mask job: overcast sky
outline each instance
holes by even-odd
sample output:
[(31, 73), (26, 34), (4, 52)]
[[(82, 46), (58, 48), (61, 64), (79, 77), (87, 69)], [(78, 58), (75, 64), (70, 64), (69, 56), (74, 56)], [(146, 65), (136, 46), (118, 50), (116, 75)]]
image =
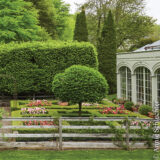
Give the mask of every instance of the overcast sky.
[[(160, 0), (146, 0), (146, 11), (147, 15), (148, 15), (155, 18), (156, 20), (157, 18), (157, 24), (160, 24)], [(73, 13), (76, 11), (76, 5), (73, 3), (77, 2), (75, 3), (82, 3), (86, 1), (84, 0), (63, 0), (66, 2), (70, 4), (71, 5), (70, 12)]]

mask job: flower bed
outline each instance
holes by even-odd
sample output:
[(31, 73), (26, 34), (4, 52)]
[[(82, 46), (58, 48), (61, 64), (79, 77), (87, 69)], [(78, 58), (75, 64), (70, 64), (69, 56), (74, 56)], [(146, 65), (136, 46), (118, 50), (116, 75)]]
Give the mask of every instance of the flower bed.
[(55, 121), (39, 121), (33, 120), (35, 121), (27, 121), (23, 122), (23, 125), (27, 126), (36, 125), (34, 126), (41, 125), (46, 126), (57, 125), (53, 122)]
[(47, 114), (48, 112), (45, 108), (41, 108), (37, 107), (35, 108), (21, 108), (21, 113), (22, 115), (31, 114)]
[(131, 124), (132, 126), (136, 126), (149, 127), (154, 124), (152, 122), (142, 121), (132, 121)]
[(27, 105), (29, 107), (33, 107), (36, 106), (34, 107), (43, 106), (52, 106), (52, 102), (50, 102), (46, 100), (38, 100), (34, 101), (30, 101)]
[(106, 107), (101, 110), (100, 109), (100, 113), (105, 114), (128, 114), (125, 109), (124, 106), (124, 105), (119, 106), (121, 107)]

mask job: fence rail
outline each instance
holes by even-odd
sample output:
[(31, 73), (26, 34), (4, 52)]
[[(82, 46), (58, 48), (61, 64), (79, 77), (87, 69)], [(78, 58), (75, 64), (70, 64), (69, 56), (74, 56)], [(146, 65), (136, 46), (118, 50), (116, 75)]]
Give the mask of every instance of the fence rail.
[[(69, 121), (89, 121), (90, 119), (91, 118), (83, 117), (74, 118), (66, 117), (62, 117), (60, 118), (59, 119), (59, 125), (57, 126), (46, 126), (42, 125), (34, 126), (35, 125), (28, 126), (18, 125), (20, 126), (10, 125), (6, 125), (1, 128), (0, 138), (54, 138), (58, 138), (58, 141), (54, 142), (54, 141), (47, 142), (49, 141), (42, 142), (38, 141), (39, 142), (7, 142), (1, 141), (0, 144), (0, 148), (6, 147), (7, 148), (15, 147), (20, 148), (24, 148), (28, 147), (30, 149), (35, 147), (36, 148), (49, 148), (63, 150), (61, 149), (74, 148), (118, 148), (112, 140), (115, 136), (115, 133), (63, 133), (63, 129), (76, 129), (74, 130), (83, 129), (111, 129), (110, 126), (103, 126), (105, 125), (99, 126), (90, 126), (84, 125), (86, 126), (74, 125), (76, 126), (70, 125), (62, 125), (62, 120)], [(139, 126), (129, 126), (128, 121), (126, 121), (124, 125), (122, 127), (120, 126), (114, 127), (117, 129), (121, 129), (121, 128), (126, 130), (126, 133), (121, 136), (125, 138), (125, 142), (127, 146), (127, 148), (131, 147), (131, 143), (132, 144), (132, 148), (147, 148), (145, 145), (146, 142), (144, 140), (140, 142), (135, 142), (133, 146), (132, 142), (132, 138), (140, 138), (142, 137), (136, 134), (130, 134), (129, 132), (129, 128), (134, 130), (135, 129), (141, 129), (141, 127)], [(35, 121), (33, 120), (42, 121), (54, 121), (55, 119), (56, 118), (48, 117), (27, 117), (21, 118), (16, 117), (12, 118), (4, 118), (1, 120), (2, 122), (19, 121), (23, 122), (26, 121)], [(50, 133), (46, 134), (42, 133), (28, 133), (24, 134), (16, 132), (16, 129), (58, 129), (56, 133)], [(111, 140), (107, 140), (102, 142), (103, 141), (98, 141), (96, 140), (83, 142), (77, 140), (77, 142), (63, 141), (63, 138), (96, 138), (101, 139), (106, 138)], [(110, 117), (105, 117), (100, 118), (94, 118), (93, 121), (120, 121), (127, 120), (123, 117), (124, 118), (114, 117), (116, 118)], [(129, 118), (128, 118), (129, 120), (153, 122), (155, 120), (151, 119)], [(7, 130), (11, 130), (11, 133), (6, 133)], [(148, 129), (148, 127), (144, 127), (143, 129)], [(15, 130), (12, 134), (12, 129)], [(154, 136), (150, 136), (153, 138), (154, 140)], [(4, 130), (5, 132), (2, 131)]]
[[(30, 126), (3, 126), (2, 129), (54, 129), (59, 127), (57, 126), (46, 126), (42, 125), (36, 126), (32, 125)], [(110, 127), (108, 126), (70, 126), (72, 125), (68, 126), (63, 125), (62, 128), (63, 129), (110, 129)], [(131, 126), (130, 129), (141, 129), (141, 127), (139, 126)], [(121, 126), (123, 127), (117, 126), (116, 125), (116, 129), (122, 129), (120, 128), (125, 129), (126, 129), (126, 126)], [(143, 129), (148, 129), (148, 127), (144, 127)], [(160, 130), (160, 127), (159, 128)]]
[[(2, 121), (21, 121), (36, 120), (47, 121), (51, 121), (55, 119), (56, 118), (50, 117), (14, 117), (10, 118), (3, 118)], [(96, 117), (92, 120), (97, 121), (118, 121), (125, 120), (125, 118), (123, 117)], [(73, 118), (69, 117), (61, 117), (61, 120), (72, 121), (88, 121), (92, 118), (86, 117), (71, 117)], [(148, 118), (149, 119), (145, 119), (134, 117), (128, 117), (128, 120), (144, 121), (146, 121), (148, 122), (149, 121), (153, 122), (156, 121), (156, 120)]]

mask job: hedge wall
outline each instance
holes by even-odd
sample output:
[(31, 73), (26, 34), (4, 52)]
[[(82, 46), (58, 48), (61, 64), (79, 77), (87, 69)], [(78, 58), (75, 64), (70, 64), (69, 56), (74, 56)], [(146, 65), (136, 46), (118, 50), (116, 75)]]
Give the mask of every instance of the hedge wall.
[(43, 93), (47, 94), (51, 93), (51, 86), (54, 75), (58, 73), (62, 72), (67, 68), (71, 66), (76, 64), (85, 65), (93, 68), (98, 69), (97, 53), (93, 45), (89, 43), (67, 42), (47, 41), (49, 42), (29, 42), (20, 44), (16, 43), (4, 44), (0, 46), (0, 92), (6, 94), (12, 95), (17, 88), (17, 94), (24, 94), (39, 93), (43, 92)]

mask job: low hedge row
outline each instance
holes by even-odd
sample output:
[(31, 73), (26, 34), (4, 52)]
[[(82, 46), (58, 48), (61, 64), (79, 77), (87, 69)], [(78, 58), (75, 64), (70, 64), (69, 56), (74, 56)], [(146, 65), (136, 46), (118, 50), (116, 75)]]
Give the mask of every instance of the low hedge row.
[[(48, 109), (49, 113), (47, 114), (29, 114), (21, 115), (21, 110), (16, 110), (12, 111), (13, 118), (14, 117), (77, 117), (79, 116), (78, 111), (78, 109), (64, 110), (66, 109)], [(149, 117), (147, 117), (138, 113), (134, 113), (132, 112), (128, 114), (102, 114), (98, 111), (100, 110), (97, 110), (93, 109), (95, 110), (89, 109), (91, 110), (83, 109), (83, 112), (81, 116), (84, 117), (118, 117), (116, 118), (121, 117), (130, 117), (137, 118), (135, 117), (144, 118), (148, 118), (149, 120)]]
[(51, 93), (51, 83), (55, 74), (63, 72), (67, 68), (73, 65), (83, 65), (97, 69), (98, 69), (98, 65), (97, 54), (95, 47), (89, 43), (81, 42), (83, 43), (73, 42), (65, 42), (49, 41), (47, 42), (37, 42), (15, 43), (1, 45), (0, 50), (0, 73), (1, 77), (0, 86), (1, 93), (13, 95), (17, 90), (18, 94), (36, 94), (40, 93), (49, 94)]

